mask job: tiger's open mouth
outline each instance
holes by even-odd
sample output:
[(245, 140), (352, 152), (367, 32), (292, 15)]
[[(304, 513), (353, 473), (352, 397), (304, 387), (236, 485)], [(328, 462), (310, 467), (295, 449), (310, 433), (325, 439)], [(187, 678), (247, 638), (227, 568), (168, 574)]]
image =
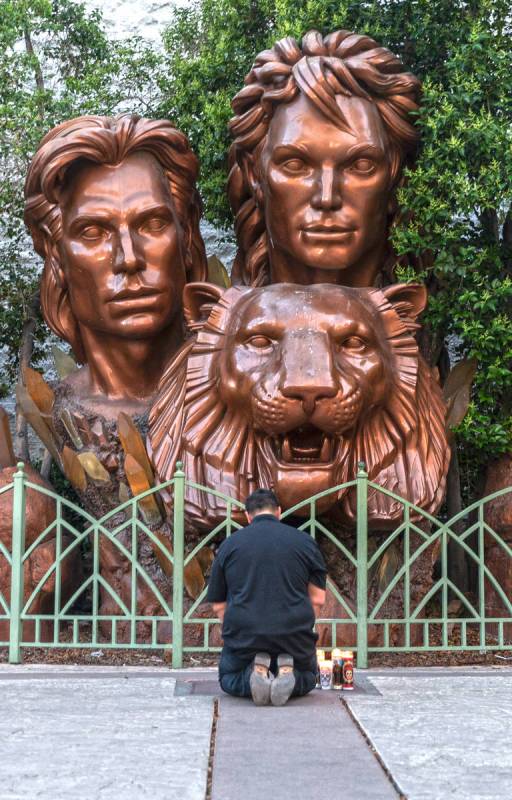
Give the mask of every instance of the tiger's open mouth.
[(335, 442), (332, 437), (314, 426), (305, 426), (272, 438), (274, 454), (281, 463), (289, 465), (300, 464), (315, 464), (322, 465), (329, 464), (333, 461), (335, 453)]

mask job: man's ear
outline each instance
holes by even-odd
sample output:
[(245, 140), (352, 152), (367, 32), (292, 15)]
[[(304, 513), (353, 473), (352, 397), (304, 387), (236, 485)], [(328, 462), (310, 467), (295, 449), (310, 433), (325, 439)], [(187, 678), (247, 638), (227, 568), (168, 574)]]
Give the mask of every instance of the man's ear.
[(394, 284), (381, 289), (387, 299), (393, 306), (400, 317), (406, 318), (415, 321), (426, 308), (428, 300), (428, 295), (426, 287), (422, 284)]
[(263, 208), (263, 193), (259, 176), (259, 171), (256, 167), (253, 155), (248, 153), (243, 153), (240, 164), (243, 174), (245, 182), (250, 188), (250, 190), (258, 206)]
[(204, 282), (194, 282), (185, 285), (183, 292), (183, 307), (185, 319), (189, 328), (193, 329), (198, 326), (202, 325), (208, 318), (212, 308), (221, 298), (225, 290), (216, 285)]

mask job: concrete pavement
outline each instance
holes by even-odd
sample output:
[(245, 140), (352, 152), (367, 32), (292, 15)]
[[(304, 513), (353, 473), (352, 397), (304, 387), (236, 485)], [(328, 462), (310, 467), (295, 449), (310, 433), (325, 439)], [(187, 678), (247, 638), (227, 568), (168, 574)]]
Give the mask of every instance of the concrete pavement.
[(512, 797), (512, 669), (468, 668), (379, 669), (356, 673), (357, 690), (338, 699), (338, 693), (316, 691), (305, 698), (292, 700), (283, 708), (255, 708), (251, 702), (228, 697), (219, 693), (215, 669), (171, 671), (164, 667), (80, 667), (33, 665), (15, 667), (2, 664), (0, 668), (0, 800), (144, 800), (205, 800), (215, 696), (220, 698), (213, 763), (213, 785), (208, 800), (257, 800), (270, 795), (285, 800), (352, 797), (356, 800), (386, 800), (405, 796), (409, 800), (499, 800)]
[(299, 797), (314, 800), (350, 798), (357, 800), (397, 800), (398, 794), (347, 712), (337, 697), (338, 693), (317, 691), (305, 697), (291, 700), (284, 708), (259, 707), (235, 698), (225, 697), (220, 702), (213, 768), (212, 800), (258, 800), (274, 797), (284, 800), (295, 800)]
[(434, 668), (370, 671), (371, 682), (381, 695), (347, 695), (347, 704), (401, 790), (409, 800), (499, 800), (512, 798), (512, 670), (508, 668), (491, 669), (483, 667)]
[(210, 697), (175, 697), (176, 680), (170, 676), (168, 670), (84, 668), (62, 667), (30, 669), (2, 666), (0, 673), (0, 800), (140, 800), (204, 800), (205, 796), (214, 700)]

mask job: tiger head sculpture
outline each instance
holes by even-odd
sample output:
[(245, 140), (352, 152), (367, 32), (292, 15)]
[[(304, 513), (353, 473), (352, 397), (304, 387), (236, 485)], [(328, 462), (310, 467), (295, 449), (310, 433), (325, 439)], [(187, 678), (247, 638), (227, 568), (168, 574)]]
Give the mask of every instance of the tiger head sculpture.
[[(420, 354), (413, 333), (419, 326), (416, 320), (426, 304), (426, 292), (423, 286), (397, 284), (382, 290), (349, 288), (340, 286), (276, 284), (260, 288), (234, 287), (224, 290), (205, 283), (187, 285), (184, 294), (185, 317), (192, 335), (165, 371), (150, 416), (148, 444), (159, 480), (169, 480), (180, 460), (189, 479), (242, 501), (255, 487), (272, 487), (286, 509), (318, 493), (355, 478), (359, 461), (365, 463), (370, 479), (433, 514), (442, 502), (449, 457), (444, 425), (444, 408), (438, 384)], [(187, 486), (186, 513), (195, 525), (210, 527), (221, 520), (226, 511), (225, 500)], [(379, 492), (369, 491), (369, 522), (380, 529), (395, 522), (402, 514), (400, 503)], [(316, 506), (322, 512), (335, 513), (342, 522), (352, 523), (355, 515), (355, 489), (351, 487), (323, 497)], [(301, 513), (309, 514), (307, 503)]]

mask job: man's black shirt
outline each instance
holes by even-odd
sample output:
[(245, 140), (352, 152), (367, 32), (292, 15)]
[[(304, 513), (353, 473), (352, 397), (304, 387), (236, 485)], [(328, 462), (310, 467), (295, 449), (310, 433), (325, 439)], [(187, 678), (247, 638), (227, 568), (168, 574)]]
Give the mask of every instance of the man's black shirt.
[(271, 654), (286, 653), (292, 655), (298, 669), (310, 669), (315, 657), (315, 645), (318, 637), (313, 629), (315, 616), (308, 594), (308, 582), (324, 590), (326, 583), (326, 566), (317, 544), (308, 534), (281, 523), (271, 514), (259, 514), (246, 528), (236, 532), (221, 545), (214, 562), (208, 587), (207, 601), (214, 603), (227, 602), (223, 626), (224, 646), (243, 658), (251, 659), (256, 652), (263, 651)]

